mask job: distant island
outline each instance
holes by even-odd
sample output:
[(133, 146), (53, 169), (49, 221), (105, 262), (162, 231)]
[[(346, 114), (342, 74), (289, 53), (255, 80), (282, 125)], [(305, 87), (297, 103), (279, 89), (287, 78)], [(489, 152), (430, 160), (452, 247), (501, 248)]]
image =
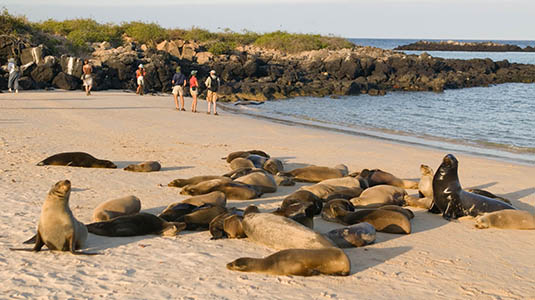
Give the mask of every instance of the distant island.
[(436, 41), (428, 41), (420, 40), (420, 41), (405, 45), (398, 46), (393, 50), (403, 50), (426, 51), (456, 51), (479, 52), (535, 52), (535, 48), (530, 46), (523, 48), (516, 45), (495, 43), (493, 42), (461, 42), (452, 40), (435, 42)]

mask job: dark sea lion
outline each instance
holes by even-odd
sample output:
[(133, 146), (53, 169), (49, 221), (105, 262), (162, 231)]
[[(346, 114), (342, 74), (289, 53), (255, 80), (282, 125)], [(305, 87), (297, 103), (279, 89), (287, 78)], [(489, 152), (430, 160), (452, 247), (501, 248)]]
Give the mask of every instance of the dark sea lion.
[(242, 222), (244, 231), (249, 240), (262, 244), (270, 248), (278, 250), (293, 248), (320, 248), (333, 247), (333, 244), (320, 234), (309, 228), (289, 218), (269, 213), (246, 213)]
[(480, 189), (466, 189), (467, 192), (476, 194), (484, 196), (490, 198), (498, 200), (505, 202), (509, 204), (512, 204), (510, 200), (496, 195), (488, 191)]
[(71, 189), (71, 184), (69, 180), (63, 180), (56, 183), (49, 191), (46, 199), (43, 204), (39, 221), (33, 249), (27, 249), (13, 248), (10, 250), (35, 251), (40, 251), (42, 247), (46, 245), (49, 250), (69, 251), (74, 254), (86, 254), (90, 255), (96, 253), (87, 253), (76, 250), (84, 248), (88, 233), (86, 226), (77, 220), (73, 215), (69, 205), (69, 200)]
[(184, 216), (183, 215), (183, 220), (187, 225), (187, 230), (202, 230), (209, 229), (210, 222), (219, 215), (227, 212), (227, 209), (223, 207), (211, 205), (204, 205), (195, 209), (190, 213)]
[(125, 197), (109, 200), (102, 203), (98, 205), (95, 209), (93, 213), (92, 222), (106, 221), (119, 216), (136, 214), (140, 211), (141, 207), (141, 201), (135, 196), (131, 195)]
[(362, 194), (363, 190), (362, 188), (347, 188), (343, 189), (340, 189), (327, 194), (322, 201), (326, 202), (333, 199), (344, 199), (349, 200), (353, 198), (358, 197)]
[(502, 201), (476, 194), (467, 192), (463, 190), (459, 181), (458, 172), (458, 161), (453, 154), (448, 154), (443, 159), (442, 163), (435, 174), (433, 180), (433, 200), (438, 209), (442, 212), (442, 216), (446, 219), (457, 218), (469, 215), (474, 217), (487, 212), (491, 212), (506, 209), (515, 209), (512, 206)]
[(377, 169), (369, 170), (365, 169), (360, 172), (361, 175), (366, 174), (367, 176), (365, 177), (368, 182), (369, 188), (378, 185), (391, 185), (399, 187), (406, 189), (418, 189), (418, 182), (408, 180), (404, 180), (397, 177), (390, 173)]
[(176, 179), (172, 181), (168, 184), (168, 186), (173, 187), (183, 187), (187, 185), (195, 184), (206, 181), (216, 179), (220, 179), (224, 176), (210, 175), (206, 175), (202, 176), (196, 176), (186, 179)]
[(327, 275), (338, 275), (345, 276), (349, 275), (351, 265), (349, 259), (341, 249), (332, 248), (314, 249), (289, 249), (280, 251), (261, 259), (244, 257), (227, 264), (227, 268), (234, 271), (263, 273), (273, 275), (288, 275), (309, 276), (322, 274)]
[(310, 166), (299, 168), (286, 172), (282, 172), (278, 173), (279, 175), (291, 177), (296, 181), (307, 182), (319, 182), (323, 180), (334, 178), (338, 178), (343, 177), (348, 175), (348, 170), (346, 165), (340, 164), (333, 168), (321, 166)]
[(482, 216), (478, 216), (475, 221), (475, 227), (481, 229), (491, 228), (510, 229), (514, 229), (531, 230), (535, 229), (535, 216), (527, 211), (505, 209), (503, 210), (483, 214)]
[(343, 217), (343, 222), (348, 225), (364, 222), (368, 222), (375, 227), (376, 231), (400, 234), (411, 234), (411, 226), (410, 219), (403, 213), (396, 211), (385, 209), (362, 209), (349, 213)]
[(231, 161), (229, 166), (231, 170), (235, 170), (243, 168), (254, 168), (255, 166), (252, 161), (246, 158), (238, 157)]
[(272, 175), (276, 175), (277, 173), (282, 172), (284, 171), (284, 167), (282, 161), (278, 159), (274, 158), (270, 158), (263, 164), (262, 168), (267, 171), (271, 173)]
[(313, 204), (300, 202), (294, 202), (294, 203), (282, 206), (273, 212), (274, 214), (286, 217), (291, 219), (311, 229), (315, 228), (313, 220), (314, 216), (315, 208)]
[(163, 211), (158, 216), (166, 221), (171, 222), (176, 222), (183, 221), (183, 217), (199, 207), (199, 206), (194, 205), (187, 203), (177, 202), (179, 203), (174, 203), (170, 205)]
[(168, 222), (161, 218), (148, 213), (139, 213), (134, 215), (122, 216), (107, 221), (91, 223), (87, 225), (88, 232), (98, 235), (116, 237), (136, 236), (152, 234), (167, 236), (174, 236), (186, 228), (186, 224), (179, 222)]
[(357, 224), (342, 228), (334, 229), (324, 235), (331, 240), (337, 247), (342, 248), (347, 248), (360, 247), (371, 244), (375, 241), (376, 237), (376, 231), (374, 227), (370, 224), (366, 222), (362, 222)]
[(238, 157), (246, 158), (248, 156), (252, 154), (262, 156), (266, 158), (270, 158), (270, 156), (266, 153), (264, 151), (258, 150), (249, 150), (247, 151), (239, 151), (233, 152), (227, 155), (227, 157), (221, 159), (226, 159), (227, 163), (229, 163), (233, 160)]
[(281, 204), (281, 209), (286, 211), (286, 207), (295, 203), (302, 203), (306, 205), (306, 206), (310, 205), (314, 206), (314, 211), (313, 211), (315, 215), (320, 214), (323, 206), (323, 200), (311, 192), (306, 190), (297, 190), (284, 198)]
[(254, 154), (250, 154), (250, 155), (245, 158), (249, 160), (250, 160), (256, 168), (262, 168), (269, 158), (259, 155)]
[(410, 209), (403, 208), (399, 206), (395, 205), (386, 205), (376, 208), (379, 209), (395, 211), (399, 212), (403, 214), (408, 218), (411, 219), (413, 219), (415, 215), (414, 214)]
[(146, 161), (139, 164), (131, 164), (124, 168), (124, 170), (128, 171), (137, 172), (151, 172), (158, 171), (162, 168), (161, 167), (160, 163), (156, 161)]
[(325, 203), (321, 212), (321, 216), (323, 220), (330, 222), (340, 223), (346, 225), (348, 225), (344, 221), (345, 216), (349, 213), (354, 211), (354, 207), (351, 202), (345, 199), (332, 199)]
[(39, 166), (49, 165), (68, 166), (76, 167), (97, 168), (117, 168), (117, 166), (112, 162), (108, 160), (102, 160), (98, 159), (87, 153), (81, 152), (66, 152), (62, 153), (56, 154), (45, 159), (37, 164)]

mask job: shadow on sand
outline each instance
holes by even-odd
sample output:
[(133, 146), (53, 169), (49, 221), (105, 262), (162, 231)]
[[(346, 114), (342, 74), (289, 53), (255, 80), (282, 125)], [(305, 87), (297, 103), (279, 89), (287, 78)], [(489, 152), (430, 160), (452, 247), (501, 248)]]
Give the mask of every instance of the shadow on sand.
[(370, 268), (372, 268), (407, 252), (411, 250), (413, 247), (401, 246), (403, 247), (381, 248), (369, 248), (365, 247), (361, 248), (356, 248), (344, 249), (351, 262), (351, 275), (356, 274)]

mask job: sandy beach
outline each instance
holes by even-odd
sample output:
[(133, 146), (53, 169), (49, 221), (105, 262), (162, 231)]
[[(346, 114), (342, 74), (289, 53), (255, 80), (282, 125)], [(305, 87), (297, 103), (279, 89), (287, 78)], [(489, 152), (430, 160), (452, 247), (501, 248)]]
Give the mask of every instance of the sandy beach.
[[(110, 238), (89, 234), (87, 250), (103, 253), (97, 256), (82, 256), (46, 251), (35, 253), (10, 251), (8, 247), (22, 247), (21, 243), (35, 233), (42, 204), (50, 187), (59, 180), (68, 179), (73, 183), (70, 206), (75, 216), (84, 223), (89, 223), (94, 208), (103, 201), (133, 194), (142, 200), (142, 211), (158, 214), (169, 204), (187, 198), (166, 184), (174, 179), (202, 175), (220, 175), (230, 170), (222, 157), (236, 150), (260, 149), (282, 160), (288, 170), (311, 164), (329, 166), (344, 163), (353, 171), (369, 168), (380, 168), (406, 179), (419, 179), (419, 164), (427, 164), (436, 170), (446, 152), (442, 151), (245, 117), (218, 109), (220, 116), (206, 115), (206, 101), (199, 101), (197, 114), (189, 111), (191, 99), (186, 99), (187, 112), (175, 111), (172, 95), (143, 97), (121, 91), (96, 92), (87, 97), (81, 92), (42, 91), (0, 95), (0, 198), (2, 202), (0, 213), (0, 298), (27, 299), (165, 299), (376, 299), (380, 298), (419, 299), (523, 299), (535, 297), (535, 269), (532, 262), (535, 249), (535, 231), (476, 229), (472, 218), (449, 221), (420, 209), (414, 209), (413, 232), (409, 235), (378, 233), (375, 244), (364, 247), (344, 250), (351, 260), (351, 275), (346, 277), (318, 276), (311, 277), (277, 276), (235, 272), (226, 269), (225, 264), (241, 256), (263, 257), (275, 251), (247, 240), (210, 240), (210, 232), (182, 232), (176, 237), (143, 236), (128, 238)], [(535, 213), (535, 167), (455, 153), (460, 163), (459, 174), (462, 186), (484, 188), (498, 195), (511, 199), (515, 207)], [(82, 151), (117, 163), (118, 169), (93, 169), (53, 166), (40, 167), (35, 164), (54, 153)], [(228, 205), (240, 208), (256, 203), (263, 212), (277, 208), (282, 198), (304, 184), (291, 187), (280, 187), (276, 193), (266, 194), (259, 199), (244, 201), (229, 201)], [(162, 171), (151, 173), (131, 173), (122, 170), (127, 164), (157, 159), (162, 165)], [(315, 220), (315, 230), (323, 233), (342, 226), (325, 222), (318, 216)], [(413, 196), (417, 190), (408, 190)]]

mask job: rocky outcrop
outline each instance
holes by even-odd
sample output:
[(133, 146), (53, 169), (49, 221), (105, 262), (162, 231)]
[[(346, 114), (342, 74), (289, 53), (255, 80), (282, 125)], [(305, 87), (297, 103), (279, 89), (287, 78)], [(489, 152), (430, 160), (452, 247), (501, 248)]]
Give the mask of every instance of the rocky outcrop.
[(535, 48), (530, 46), (523, 48), (516, 45), (493, 43), (495, 42), (482, 42), (478, 43), (472, 42), (461, 42), (449, 40), (449, 41), (432, 42), (428, 41), (420, 41), (406, 45), (402, 45), (395, 48), (394, 50), (404, 50), (427, 51), (458, 51), (481, 52), (535, 52)]

